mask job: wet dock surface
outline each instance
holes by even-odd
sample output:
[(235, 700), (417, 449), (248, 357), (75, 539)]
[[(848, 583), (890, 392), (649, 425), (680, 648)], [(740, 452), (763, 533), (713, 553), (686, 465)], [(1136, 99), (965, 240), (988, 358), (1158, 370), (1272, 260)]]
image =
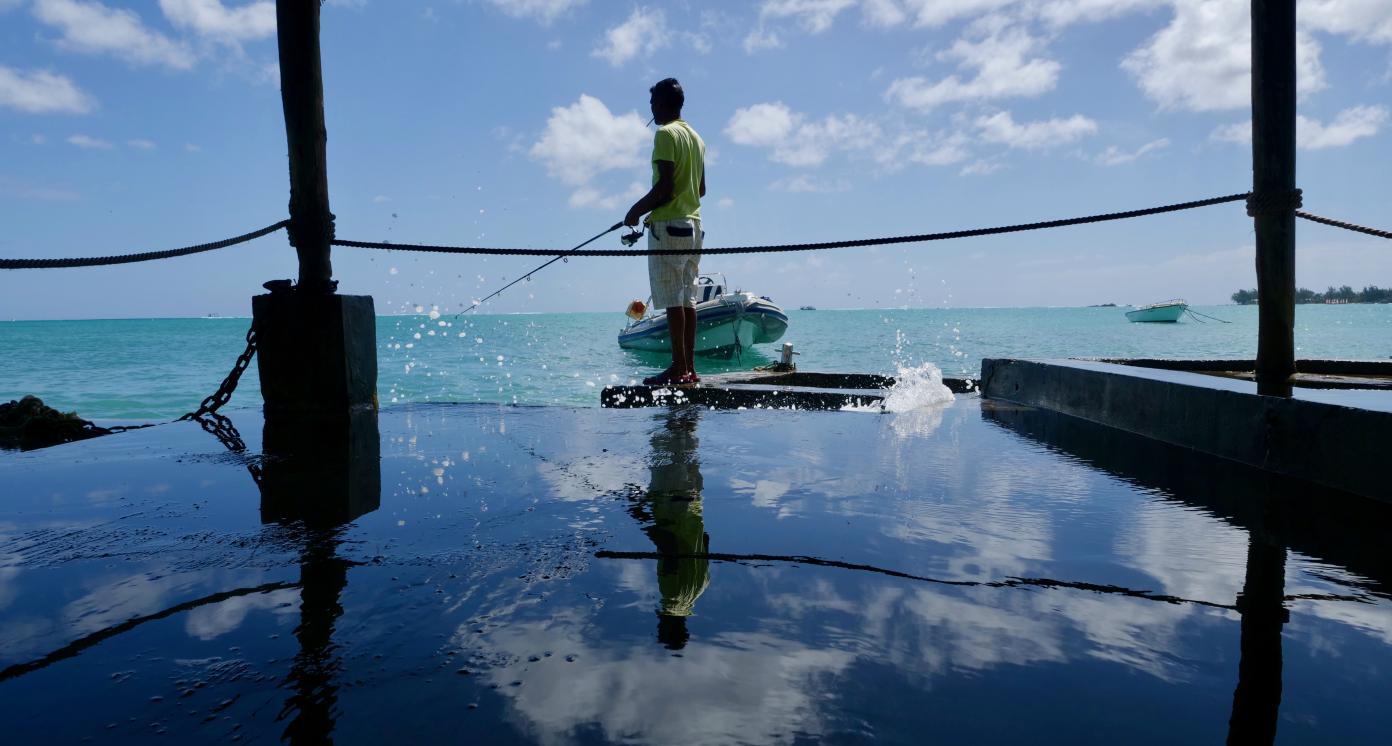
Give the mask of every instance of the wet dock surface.
[(263, 431), (258, 413), (235, 413), (242, 453), (187, 422), (0, 459), (0, 712), (12, 742), (138, 741), (377, 742), (404, 740), (573, 743), (1025, 743), (1385, 743), (1392, 726), (1392, 561), (1385, 550), (1389, 509), (1035, 409), (959, 397), (954, 405), (905, 413), (565, 409), (446, 405), (389, 409), (316, 457), (263, 457), (264, 443), (306, 436)]

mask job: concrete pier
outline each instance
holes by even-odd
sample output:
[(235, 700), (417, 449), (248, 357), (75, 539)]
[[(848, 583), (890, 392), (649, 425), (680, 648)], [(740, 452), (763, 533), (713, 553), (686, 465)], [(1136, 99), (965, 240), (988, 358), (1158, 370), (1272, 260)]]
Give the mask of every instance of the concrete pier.
[[(882, 402), (896, 382), (894, 378), (882, 375), (792, 371), (788, 372), (745, 372), (707, 376), (699, 387), (684, 388), (638, 385), (608, 386), (601, 391), (601, 406), (607, 408), (628, 408), (690, 404), (717, 409), (754, 409), (758, 408), (820, 410), (875, 406)], [(979, 388), (974, 379), (944, 378), (942, 383), (955, 393), (972, 393)]]
[[(1255, 382), (1227, 376), (1098, 361), (985, 359), (982, 368), (982, 396), (1042, 408), (1354, 494), (1392, 502), (1392, 490), (1384, 466), (1386, 434), (1392, 433), (1392, 390), (1373, 388), (1361, 389), (1295, 388), (1290, 398), (1258, 394)], [(1324, 376), (1337, 368), (1326, 366)]]

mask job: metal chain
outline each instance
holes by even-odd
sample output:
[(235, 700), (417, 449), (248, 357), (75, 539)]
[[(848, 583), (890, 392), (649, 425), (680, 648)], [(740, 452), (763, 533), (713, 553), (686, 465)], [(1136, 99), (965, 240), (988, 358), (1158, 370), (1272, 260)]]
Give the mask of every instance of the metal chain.
[(257, 332), (254, 320), (246, 335), (246, 347), (236, 360), (232, 369), (215, 392), (204, 399), (197, 410), (181, 416), (177, 421), (197, 419), (205, 414), (214, 413), (229, 401), (238, 384), (241, 377), (249, 365), (257, 349)]

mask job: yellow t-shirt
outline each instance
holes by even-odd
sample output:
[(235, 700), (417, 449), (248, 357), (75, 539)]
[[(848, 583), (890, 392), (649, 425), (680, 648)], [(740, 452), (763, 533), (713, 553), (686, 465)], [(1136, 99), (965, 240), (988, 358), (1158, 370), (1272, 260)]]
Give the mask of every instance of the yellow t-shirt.
[(699, 135), (684, 120), (678, 119), (659, 127), (655, 135), (653, 154), (652, 180), (655, 185), (659, 177), (656, 161), (671, 161), (674, 165), (674, 188), (672, 200), (653, 210), (649, 218), (653, 221), (691, 218), (700, 219), (700, 187), (704, 174), (705, 145)]

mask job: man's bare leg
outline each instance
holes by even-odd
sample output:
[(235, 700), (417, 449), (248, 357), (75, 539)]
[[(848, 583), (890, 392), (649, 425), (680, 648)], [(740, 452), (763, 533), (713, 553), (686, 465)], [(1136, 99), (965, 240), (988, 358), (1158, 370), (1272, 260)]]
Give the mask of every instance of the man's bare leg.
[(686, 364), (685, 373), (694, 375), (694, 350), (697, 328), (697, 316), (695, 308), (684, 306), (682, 310), (685, 322), (684, 339), (685, 360)]
[(685, 307), (679, 306), (666, 308), (672, 355), (672, 365), (670, 369), (674, 377), (683, 375), (687, 371), (689, 363), (686, 357), (686, 347), (685, 340), (687, 336)]

